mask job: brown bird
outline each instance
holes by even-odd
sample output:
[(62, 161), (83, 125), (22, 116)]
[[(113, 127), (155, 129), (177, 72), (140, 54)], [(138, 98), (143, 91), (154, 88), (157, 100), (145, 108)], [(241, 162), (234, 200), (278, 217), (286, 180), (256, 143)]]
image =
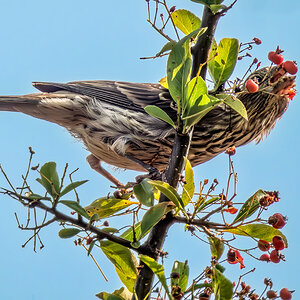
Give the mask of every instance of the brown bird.
[[(142, 171), (164, 170), (168, 163), (175, 135), (174, 129), (166, 123), (149, 115), (143, 110), (146, 105), (155, 105), (166, 111), (175, 122), (176, 118), (176, 109), (168, 91), (158, 84), (121, 82), (113, 81), (76, 81), (78, 82), (60, 83), (34, 82), (33, 85), (43, 93), (30, 94), (22, 96), (0, 96), (0, 110), (5, 111), (21, 112), (41, 119), (56, 123), (66, 128), (71, 134), (80, 139), (91, 153), (87, 158), (90, 166), (117, 185), (121, 184), (101, 166), (101, 161), (120, 168)], [(247, 79), (255, 79), (259, 84), (259, 90), (255, 93), (249, 93), (243, 86), (237, 96), (243, 103), (247, 110), (249, 120), (245, 121), (240, 115), (225, 105), (221, 104), (209, 112), (195, 127), (188, 159), (193, 166), (203, 163), (223, 152), (230, 146), (242, 146), (254, 140), (259, 142), (263, 136), (268, 134), (287, 109), (289, 102), (289, 92), (295, 85), (295, 76), (284, 75), (280, 67), (261, 68), (250, 75)]]

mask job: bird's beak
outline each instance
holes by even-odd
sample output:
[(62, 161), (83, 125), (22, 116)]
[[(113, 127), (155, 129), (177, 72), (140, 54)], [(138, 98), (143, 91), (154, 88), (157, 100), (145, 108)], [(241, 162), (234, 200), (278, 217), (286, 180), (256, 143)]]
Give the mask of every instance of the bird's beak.
[(296, 76), (288, 75), (286, 71), (280, 66), (278, 66), (270, 80), (270, 84), (272, 87), (272, 93), (282, 96), (285, 96), (291, 100), (294, 96), (296, 92), (295, 87), (295, 82)]

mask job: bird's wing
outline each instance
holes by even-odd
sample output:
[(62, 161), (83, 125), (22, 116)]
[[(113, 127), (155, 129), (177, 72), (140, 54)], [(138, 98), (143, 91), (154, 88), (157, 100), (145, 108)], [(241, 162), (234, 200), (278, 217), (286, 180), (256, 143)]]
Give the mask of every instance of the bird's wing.
[(141, 112), (145, 112), (144, 107), (148, 105), (155, 105), (161, 108), (170, 115), (175, 117), (176, 113), (176, 109), (173, 108), (173, 101), (167, 89), (158, 84), (146, 83), (135, 83), (112, 81), (102, 81), (79, 81), (66, 83), (36, 82), (33, 83), (34, 87), (43, 92), (50, 93), (62, 93), (66, 91), (91, 97), (102, 102), (122, 108)]

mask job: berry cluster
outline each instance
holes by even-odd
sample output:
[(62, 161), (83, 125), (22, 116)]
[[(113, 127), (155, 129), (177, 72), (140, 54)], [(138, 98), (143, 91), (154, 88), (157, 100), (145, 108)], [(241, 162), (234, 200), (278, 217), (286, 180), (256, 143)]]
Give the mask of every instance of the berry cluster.
[[(297, 73), (298, 69), (297, 65), (295, 61), (284, 61), (284, 58), (282, 54), (283, 50), (280, 50), (278, 46), (275, 51), (270, 51), (268, 55), (268, 59), (274, 64), (279, 66), (279, 68), (277, 76), (273, 78), (273, 82), (277, 81), (279, 78), (287, 73), (294, 75)], [(256, 93), (259, 89), (259, 82), (258, 82), (255, 77), (254, 79), (250, 79), (246, 82), (245, 86), (248, 92), (251, 93)], [(292, 89), (288, 93), (289, 99), (291, 99), (292, 100), (295, 95), (295, 91), (296, 90)]]
[(274, 203), (274, 202), (278, 202), (279, 200), (279, 192), (277, 191), (273, 191), (275, 192), (266, 192), (267, 194), (266, 196), (261, 198), (260, 201), (260, 206), (265, 207), (266, 207)]
[[(284, 300), (288, 300), (292, 299), (292, 292), (290, 291), (286, 288), (282, 288), (280, 291), (280, 298)], [(278, 297), (277, 292), (276, 292), (273, 290), (269, 290), (266, 294), (267, 298), (270, 299), (277, 299)]]
[[(269, 262), (278, 263), (281, 261), (279, 260), (284, 260), (284, 256), (281, 254), (281, 250), (282, 250), (287, 247), (286, 246), (284, 241), (282, 237), (278, 235), (277, 235), (273, 237), (272, 241), (272, 245), (267, 241), (263, 240), (259, 240), (257, 245), (260, 250), (265, 252), (270, 250), (271, 246), (275, 249), (270, 252), (270, 254), (266, 253), (265, 253), (260, 256), (260, 260), (263, 261)], [(284, 227), (286, 223), (286, 218), (284, 217), (279, 213), (275, 213), (275, 214), (270, 217), (269, 216), (268, 223), (277, 229), (280, 229)]]

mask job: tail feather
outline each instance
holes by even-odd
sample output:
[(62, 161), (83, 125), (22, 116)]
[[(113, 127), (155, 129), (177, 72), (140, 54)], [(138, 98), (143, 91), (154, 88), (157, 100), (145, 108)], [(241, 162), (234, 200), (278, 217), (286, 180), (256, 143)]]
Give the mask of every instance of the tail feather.
[(28, 95), (24, 96), (0, 96), (0, 111), (22, 112), (22, 107), (26, 106), (27, 108), (36, 106), (39, 102), (41, 100), (37, 97), (33, 95)]

